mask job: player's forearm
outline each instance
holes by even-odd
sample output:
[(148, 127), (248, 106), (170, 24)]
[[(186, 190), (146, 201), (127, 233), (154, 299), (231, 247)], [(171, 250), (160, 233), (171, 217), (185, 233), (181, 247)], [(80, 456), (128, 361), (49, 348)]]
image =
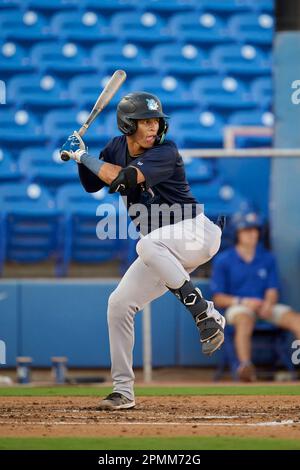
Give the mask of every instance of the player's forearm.
[(213, 301), (218, 308), (227, 308), (231, 306), (239, 304), (241, 299), (238, 297), (226, 294), (220, 293), (213, 295)]
[(98, 177), (107, 184), (109, 185), (116, 179), (119, 174), (122, 168), (121, 166), (108, 163), (105, 162), (101, 167), (98, 174)]
[(119, 173), (122, 168), (120, 166), (105, 162), (94, 157), (86, 153), (80, 157), (80, 161), (82, 165), (89, 169), (91, 173), (92, 173), (97, 177), (103, 182), (110, 185), (113, 180), (117, 177)]

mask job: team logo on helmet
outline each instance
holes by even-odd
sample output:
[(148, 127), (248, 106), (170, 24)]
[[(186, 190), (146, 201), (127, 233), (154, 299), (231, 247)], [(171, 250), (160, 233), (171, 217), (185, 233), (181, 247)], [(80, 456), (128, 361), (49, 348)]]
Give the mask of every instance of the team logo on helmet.
[(154, 110), (155, 111), (159, 109), (159, 103), (153, 99), (146, 99), (148, 109), (150, 110)]

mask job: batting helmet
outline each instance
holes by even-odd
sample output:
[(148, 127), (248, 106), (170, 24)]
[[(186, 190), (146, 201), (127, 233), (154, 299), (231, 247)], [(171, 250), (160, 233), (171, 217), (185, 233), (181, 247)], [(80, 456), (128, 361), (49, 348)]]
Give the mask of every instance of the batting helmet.
[(135, 92), (129, 94), (122, 98), (117, 107), (117, 123), (120, 131), (127, 136), (129, 136), (135, 133), (137, 129), (137, 125), (136, 120), (141, 119), (159, 118), (159, 122), (158, 137), (159, 143), (162, 143), (167, 132), (168, 128), (168, 124), (166, 120), (169, 117), (163, 113), (161, 102), (155, 95), (145, 92)]

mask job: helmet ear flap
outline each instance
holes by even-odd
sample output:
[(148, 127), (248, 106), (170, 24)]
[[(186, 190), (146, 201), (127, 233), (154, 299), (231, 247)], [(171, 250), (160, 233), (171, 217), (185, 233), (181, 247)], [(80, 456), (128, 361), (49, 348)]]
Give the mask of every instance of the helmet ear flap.
[(160, 124), (157, 137), (157, 142), (158, 144), (162, 144), (163, 143), (168, 130), (169, 126), (168, 122), (163, 118), (160, 118)]

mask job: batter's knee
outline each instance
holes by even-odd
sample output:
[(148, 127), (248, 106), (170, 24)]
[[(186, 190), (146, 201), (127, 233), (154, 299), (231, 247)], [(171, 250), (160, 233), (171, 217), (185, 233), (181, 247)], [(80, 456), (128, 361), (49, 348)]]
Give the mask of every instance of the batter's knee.
[(131, 315), (137, 312), (137, 307), (131, 304), (127, 298), (117, 288), (110, 296), (108, 302), (108, 322), (111, 323), (115, 321), (120, 322), (125, 319), (129, 315)]
[(157, 254), (158, 246), (157, 244), (158, 240), (156, 240), (146, 237), (143, 238), (138, 241), (136, 248), (137, 253), (142, 260), (146, 265), (151, 265), (151, 262), (156, 255)]

